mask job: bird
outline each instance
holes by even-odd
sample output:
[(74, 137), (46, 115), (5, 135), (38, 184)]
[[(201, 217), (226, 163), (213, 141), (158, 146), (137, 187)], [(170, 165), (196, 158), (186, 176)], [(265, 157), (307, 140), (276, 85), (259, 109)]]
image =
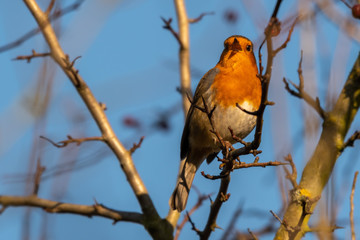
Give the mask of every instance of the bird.
[[(242, 139), (246, 137), (254, 128), (256, 124), (256, 114), (251, 114), (259, 109), (261, 103), (262, 89), (261, 82), (258, 75), (258, 70), (253, 50), (253, 43), (246, 37), (239, 35), (234, 35), (227, 38), (224, 42), (224, 49), (216, 66), (208, 71), (200, 80), (196, 89), (186, 118), (181, 140), (180, 149), (180, 166), (175, 188), (169, 200), (169, 204), (172, 210), (176, 210), (181, 213), (186, 206), (189, 193), (195, 174), (202, 162), (206, 159), (208, 164), (213, 160), (221, 149), (219, 140), (211, 130), (214, 127), (223, 140), (232, 144), (236, 142), (229, 130), (229, 126), (236, 136)], [(207, 113), (202, 109), (208, 108), (208, 114), (211, 110), (212, 126)]]

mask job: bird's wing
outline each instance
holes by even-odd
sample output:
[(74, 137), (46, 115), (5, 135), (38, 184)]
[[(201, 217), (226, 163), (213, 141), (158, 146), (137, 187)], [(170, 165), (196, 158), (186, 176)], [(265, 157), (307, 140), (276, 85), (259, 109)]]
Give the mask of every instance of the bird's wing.
[(187, 156), (189, 149), (189, 123), (193, 113), (196, 105), (201, 106), (202, 98), (203, 94), (207, 92), (213, 82), (215, 77), (220, 71), (218, 68), (213, 68), (207, 72), (202, 78), (199, 83), (196, 89), (192, 103), (188, 113), (183, 132), (181, 142), (181, 149), (180, 153), (181, 159), (183, 159)]

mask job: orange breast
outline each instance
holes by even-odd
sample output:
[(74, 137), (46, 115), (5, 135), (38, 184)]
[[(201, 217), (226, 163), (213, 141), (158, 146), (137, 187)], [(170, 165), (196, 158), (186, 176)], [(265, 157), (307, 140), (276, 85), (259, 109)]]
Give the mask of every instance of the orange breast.
[[(215, 102), (225, 107), (230, 106), (235, 106), (236, 103), (241, 104), (246, 101), (250, 104), (254, 106), (254, 109), (258, 109), (261, 101), (261, 86), (259, 78), (257, 76), (258, 71), (256, 66), (255, 59), (250, 59), (240, 55), (241, 56), (233, 56), (232, 62), (220, 61), (216, 66), (220, 71), (216, 76), (211, 87), (215, 94)], [(225, 58), (228, 56), (224, 56)]]

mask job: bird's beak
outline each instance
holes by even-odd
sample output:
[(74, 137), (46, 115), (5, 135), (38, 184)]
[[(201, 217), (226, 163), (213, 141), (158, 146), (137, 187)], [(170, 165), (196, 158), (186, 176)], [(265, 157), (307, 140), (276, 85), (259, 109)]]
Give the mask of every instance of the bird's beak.
[(239, 42), (235, 37), (234, 40), (232, 44), (230, 46), (230, 50), (237, 51), (242, 51), (242, 48)]

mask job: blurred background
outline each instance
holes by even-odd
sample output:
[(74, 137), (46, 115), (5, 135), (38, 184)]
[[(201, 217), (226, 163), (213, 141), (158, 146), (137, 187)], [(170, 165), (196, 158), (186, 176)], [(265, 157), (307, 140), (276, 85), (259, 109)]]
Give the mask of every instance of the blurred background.
[[(178, 43), (170, 32), (164, 29), (161, 17), (173, 19), (172, 26), (177, 32), (176, 14), (173, 1), (157, 0), (83, 0), (57, 0), (54, 10), (67, 14), (52, 22), (62, 47), (71, 59), (81, 56), (76, 62), (76, 67), (99, 101), (106, 104), (108, 117), (119, 138), (128, 149), (144, 135), (143, 145), (133, 155), (134, 162), (161, 216), (165, 217), (168, 210), (168, 200), (175, 184), (179, 163), (180, 142), (184, 121), (179, 92)], [(86, 142), (77, 147), (74, 143), (64, 148), (57, 148), (38, 136), (44, 136), (56, 142), (66, 139), (68, 134), (75, 138), (99, 136), (99, 131), (73, 86), (60, 69), (50, 58), (36, 58), (29, 62), (12, 60), (21, 55), (30, 55), (32, 49), (41, 52), (49, 51), (41, 34), (26, 37), (37, 25), (23, 2), (1, 0), (0, 5), (0, 68), (2, 77), (0, 92), (0, 195), (27, 195), (32, 192), (34, 171), (39, 160), (46, 169), (42, 176), (39, 197), (63, 202), (91, 205), (96, 201), (116, 210), (140, 211), (139, 205), (116, 159), (102, 142)], [(285, 155), (291, 153), (301, 178), (302, 170), (316, 145), (321, 129), (321, 120), (314, 110), (302, 101), (291, 96), (284, 88), (283, 77), (298, 83), (297, 69), (302, 49), (305, 88), (313, 97), (318, 96), (325, 110), (331, 109), (358, 55), (360, 37), (359, 20), (352, 17), (351, 10), (341, 1), (334, 0), (296, 1), (283, 1), (278, 15), (282, 31), (274, 40), (275, 48), (283, 43), (295, 18), (299, 19), (287, 48), (280, 52), (275, 59), (268, 98), (277, 104), (266, 109), (260, 161), (282, 161)], [(276, 2), (263, 0), (200, 0), (186, 2), (188, 16), (193, 19), (204, 13), (211, 13), (198, 22), (190, 25), (190, 40), (192, 83), (194, 89), (202, 76), (217, 63), (223, 48), (223, 41), (232, 34), (244, 35), (254, 42), (256, 53), (263, 38), (263, 32)], [(280, 223), (269, 213), (269, 209), (281, 216), (290, 186), (281, 166), (235, 170), (232, 174), (229, 190), (231, 197), (222, 207), (217, 223), (223, 230), (217, 228), (210, 239), (226, 239), (240, 239), (250, 229), (261, 239), (271, 239)], [(68, 214), (49, 214), (39, 209), (19, 207), (6, 209), (0, 216), (0, 239), (150, 239), (142, 225), (120, 222), (113, 225), (110, 220), (97, 217), (89, 218)], [(349, 199), (354, 172), (360, 169), (360, 145), (358, 141), (353, 148), (348, 148), (340, 157), (311, 222), (311, 226), (341, 226), (333, 234), (333, 239), (350, 239)], [(220, 182), (208, 180), (197, 173), (187, 206), (188, 210), (198, 201), (199, 193), (216, 195)], [(197, 228), (202, 229), (208, 216), (210, 203), (207, 199), (191, 217)], [(360, 188), (355, 189), (355, 228), (360, 235)], [(180, 234), (180, 239), (197, 239), (197, 235), (187, 223)], [(200, 171), (210, 174), (219, 174), (218, 163), (214, 162), (210, 165), (202, 164)], [(348, 135), (360, 129), (360, 117), (356, 116)], [(309, 232), (304, 239), (322, 239), (323, 235)], [(49, 5), (49, 0), (37, 0), (44, 10)], [(249, 155), (240, 159), (250, 163), (255, 159)], [(232, 218), (239, 208), (241, 214)], [(356, 2), (347, 0), (351, 7)], [(245, 140), (251, 141), (252, 135)]]

